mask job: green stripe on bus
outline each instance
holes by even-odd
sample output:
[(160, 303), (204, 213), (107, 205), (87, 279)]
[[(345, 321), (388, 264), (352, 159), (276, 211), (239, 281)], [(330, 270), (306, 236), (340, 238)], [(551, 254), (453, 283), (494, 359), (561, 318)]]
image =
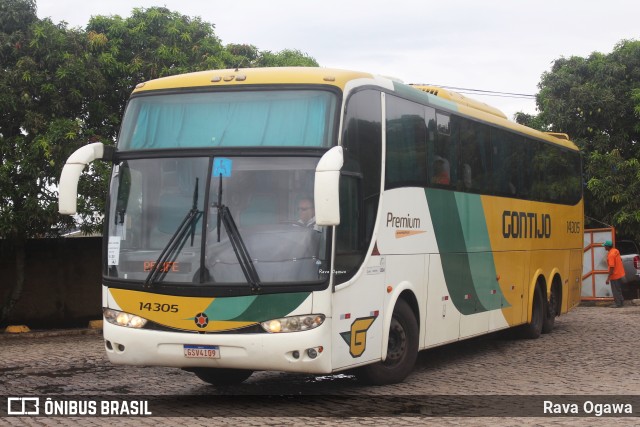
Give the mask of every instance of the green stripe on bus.
[(259, 296), (242, 296), (240, 297), (227, 297), (215, 298), (205, 311), (208, 317), (212, 320), (227, 321), (235, 318), (243, 314), (254, 302)]
[(220, 298), (216, 298), (205, 311), (210, 320), (241, 321), (247, 322), (252, 321), (257, 322), (276, 318), (285, 317), (297, 308), (311, 294), (308, 292), (300, 293), (274, 294), (251, 296)]
[(499, 309), (508, 305), (502, 293), (497, 280), (497, 275), (484, 213), (481, 196), (476, 194), (454, 193), (463, 233), (466, 251), (469, 255), (469, 264), (475, 289), (482, 304), (487, 310)]
[(497, 282), (494, 262), (480, 196), (436, 189), (426, 189), (426, 194), (440, 254), (447, 288), (454, 304), (461, 313), (467, 315), (501, 308), (507, 304)]

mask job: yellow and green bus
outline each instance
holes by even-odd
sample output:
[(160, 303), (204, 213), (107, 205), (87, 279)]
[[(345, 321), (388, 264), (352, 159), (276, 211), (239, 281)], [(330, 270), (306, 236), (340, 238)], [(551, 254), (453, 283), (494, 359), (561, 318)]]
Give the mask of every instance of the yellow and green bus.
[(579, 303), (582, 262), (583, 203), (580, 154), (566, 135), (542, 133), (508, 121), (500, 111), (457, 94), (433, 87), (410, 85), (368, 73), (319, 68), (267, 68), (206, 71), (163, 78), (139, 84), (130, 97), (115, 149), (96, 142), (81, 148), (68, 159), (60, 181), (60, 212), (70, 214), (76, 211), (77, 183), (83, 168), (96, 158), (114, 162), (105, 223), (103, 274), (104, 341), (109, 360), (117, 364), (169, 366), (189, 370), (211, 385), (243, 382), (257, 369), (326, 374), (349, 370), (372, 384), (400, 382), (412, 371), (418, 351), (512, 327), (532, 339), (553, 329), (555, 318)]

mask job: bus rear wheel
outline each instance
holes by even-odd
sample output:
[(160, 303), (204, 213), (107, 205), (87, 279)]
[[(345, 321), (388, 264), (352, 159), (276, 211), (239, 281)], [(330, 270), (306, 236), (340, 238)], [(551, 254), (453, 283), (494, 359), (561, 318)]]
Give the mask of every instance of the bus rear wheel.
[(251, 376), (253, 372), (252, 370), (233, 369), (211, 368), (194, 368), (188, 370), (194, 373), (198, 378), (205, 382), (215, 386), (224, 386), (240, 384)]
[(522, 338), (531, 339), (536, 339), (541, 335), (543, 327), (543, 323), (545, 316), (545, 301), (539, 284), (537, 285), (534, 291), (532, 306), (531, 322), (525, 324), (520, 327), (520, 334)]
[(413, 369), (417, 358), (419, 332), (416, 318), (410, 306), (403, 300), (398, 300), (392, 316), (389, 333), (387, 356), (384, 361), (358, 368), (355, 373), (360, 380), (368, 384), (377, 385), (393, 384), (403, 381)]
[(544, 318), (542, 326), (542, 333), (549, 333), (553, 330), (555, 323), (555, 319), (557, 315), (557, 309), (558, 297), (555, 285), (554, 287), (553, 285), (549, 301), (545, 303)]

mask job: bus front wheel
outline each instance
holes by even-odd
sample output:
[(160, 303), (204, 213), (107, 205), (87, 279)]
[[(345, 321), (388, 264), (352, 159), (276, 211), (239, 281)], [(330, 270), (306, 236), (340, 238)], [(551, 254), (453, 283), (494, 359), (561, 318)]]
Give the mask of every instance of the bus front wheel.
[(355, 373), (360, 380), (368, 384), (377, 385), (393, 384), (403, 381), (413, 369), (417, 358), (419, 333), (416, 317), (408, 304), (403, 300), (398, 300), (392, 316), (389, 333), (387, 356), (384, 361), (358, 368)]
[(188, 370), (194, 373), (198, 378), (205, 382), (215, 386), (225, 386), (239, 384), (250, 377), (253, 372), (252, 370), (208, 368), (194, 368)]

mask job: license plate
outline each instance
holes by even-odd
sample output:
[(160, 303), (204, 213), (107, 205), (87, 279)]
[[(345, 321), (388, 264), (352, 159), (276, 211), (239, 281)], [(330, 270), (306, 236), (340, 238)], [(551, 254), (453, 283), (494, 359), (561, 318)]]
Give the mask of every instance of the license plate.
[(197, 358), (216, 359), (220, 358), (220, 351), (219, 346), (203, 345), (184, 345), (184, 356), (187, 358)]

